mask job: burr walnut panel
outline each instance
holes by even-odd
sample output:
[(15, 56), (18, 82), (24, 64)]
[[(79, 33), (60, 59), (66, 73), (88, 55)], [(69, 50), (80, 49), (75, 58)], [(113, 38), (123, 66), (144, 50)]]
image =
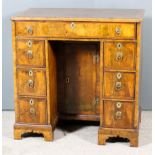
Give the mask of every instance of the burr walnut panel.
[(132, 128), (133, 126), (133, 112), (134, 106), (133, 102), (129, 102), (115, 101), (104, 101), (104, 126), (108, 128)]
[(105, 42), (104, 45), (104, 68), (108, 70), (110, 69), (121, 70), (135, 70), (135, 62), (136, 48), (136, 44), (133, 42)]
[[(61, 38), (59, 37), (72, 38), (113, 38), (118, 39), (122, 38), (127, 39), (133, 39), (136, 37), (135, 28), (135, 24), (133, 23), (123, 24), (125, 23), (112, 23), (86, 22), (68, 22), (58, 21), (52, 22), (48, 21), (44, 22), (32, 22), (26, 21), (24, 22), (16, 22), (16, 35), (19, 36), (26, 36), (45, 37), (56, 37)], [(58, 29), (59, 27), (59, 31)]]
[(17, 65), (32, 66), (38, 66), (42, 67), (45, 66), (45, 51), (44, 53), (45, 48), (44, 41), (28, 40), (17, 40), (17, 55), (18, 59), (16, 59), (16, 61)]
[(17, 93), (20, 95), (31, 95), (42, 96), (46, 96), (46, 79), (45, 72), (44, 70), (34, 69), (17, 69)]
[(46, 99), (42, 98), (35, 98), (31, 97), (33, 98), (22, 97), (18, 97), (17, 104), (17, 110), (18, 114), (16, 122), (17, 121), (18, 123), (22, 123), (37, 124), (47, 124), (47, 110)]
[(133, 99), (135, 95), (134, 96), (135, 90), (135, 74), (133, 73), (129, 73), (113, 72), (105, 72), (104, 75), (104, 94), (105, 98), (116, 98)]

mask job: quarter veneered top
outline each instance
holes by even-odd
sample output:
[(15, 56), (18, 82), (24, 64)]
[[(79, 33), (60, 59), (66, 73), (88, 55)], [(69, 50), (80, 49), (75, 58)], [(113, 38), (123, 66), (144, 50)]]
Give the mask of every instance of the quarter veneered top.
[(75, 8), (33, 8), (17, 14), (10, 19), (15, 20), (58, 20), (73, 21), (71, 20), (78, 21), (95, 21), (114, 22), (139, 22), (143, 20), (144, 12), (144, 10), (140, 9), (93, 9)]

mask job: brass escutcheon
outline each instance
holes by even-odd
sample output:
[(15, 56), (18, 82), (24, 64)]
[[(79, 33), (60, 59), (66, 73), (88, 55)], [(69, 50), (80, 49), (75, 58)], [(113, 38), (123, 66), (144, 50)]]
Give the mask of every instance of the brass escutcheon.
[(75, 27), (75, 23), (73, 22), (71, 22), (70, 26), (73, 30)]
[(118, 109), (122, 107), (122, 103), (120, 102), (116, 102), (116, 106)]
[(119, 81), (122, 77), (122, 74), (121, 73), (117, 73), (116, 76)]
[(35, 100), (31, 99), (30, 98), (29, 103), (31, 106), (34, 105), (34, 101)]
[(27, 41), (27, 46), (30, 47), (32, 47), (32, 41), (30, 40)]
[(29, 70), (28, 74), (30, 75), (28, 76), (33, 76), (33, 71), (31, 70)]

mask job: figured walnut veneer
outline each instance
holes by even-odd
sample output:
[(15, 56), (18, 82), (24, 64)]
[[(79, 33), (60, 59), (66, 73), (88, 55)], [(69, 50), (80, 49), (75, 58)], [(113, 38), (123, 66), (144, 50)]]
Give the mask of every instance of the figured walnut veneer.
[(98, 144), (105, 144), (108, 137), (121, 137), (129, 139), (131, 146), (138, 146), (138, 139), (140, 115), (139, 105), (140, 65), (141, 41), (141, 28), (143, 16), (143, 10), (104, 9), (30, 9), (25, 12), (18, 14), (12, 18), (12, 38), (14, 61), (14, 92), (16, 121), (14, 127), (14, 139), (21, 139), (22, 135), (28, 132), (37, 133), (41, 133), (47, 141), (53, 140), (53, 132), (57, 122), (58, 118), (63, 120), (67, 119), (71, 120), (100, 121), (100, 126), (98, 134)]

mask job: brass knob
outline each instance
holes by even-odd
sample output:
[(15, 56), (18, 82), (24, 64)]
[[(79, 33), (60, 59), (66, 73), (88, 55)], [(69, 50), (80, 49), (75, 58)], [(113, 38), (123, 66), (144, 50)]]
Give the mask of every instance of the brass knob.
[(29, 88), (33, 88), (34, 87), (34, 83), (33, 80), (28, 80), (28, 84)]
[(121, 29), (118, 27), (116, 27), (115, 30), (116, 35), (119, 36), (121, 33)]
[(116, 90), (120, 90), (122, 86), (121, 82), (116, 82), (115, 87)]
[(116, 60), (119, 61), (123, 60), (123, 53), (121, 52), (117, 52), (116, 55)]
[(27, 45), (28, 47), (32, 47), (32, 41), (30, 39), (28, 42), (27, 40)]
[(31, 99), (30, 98), (29, 103), (31, 106), (34, 105), (34, 101), (35, 100)]
[(27, 26), (27, 33), (31, 35), (33, 34), (33, 30), (32, 26)]
[(120, 102), (116, 102), (116, 106), (118, 109), (122, 107), (122, 103)]
[(30, 107), (32, 108), (30, 108), (30, 113), (33, 114), (35, 114), (35, 108)]
[(70, 26), (73, 30), (75, 27), (75, 23), (73, 22), (71, 22)]
[(33, 76), (33, 71), (31, 70), (28, 71), (29, 76)]
[(121, 73), (117, 73), (116, 76), (119, 81), (122, 77), (122, 74)]
[(120, 49), (122, 48), (122, 43), (117, 43), (116, 46), (119, 50)]
[(116, 111), (115, 116), (116, 119), (122, 119), (122, 112), (120, 111)]

